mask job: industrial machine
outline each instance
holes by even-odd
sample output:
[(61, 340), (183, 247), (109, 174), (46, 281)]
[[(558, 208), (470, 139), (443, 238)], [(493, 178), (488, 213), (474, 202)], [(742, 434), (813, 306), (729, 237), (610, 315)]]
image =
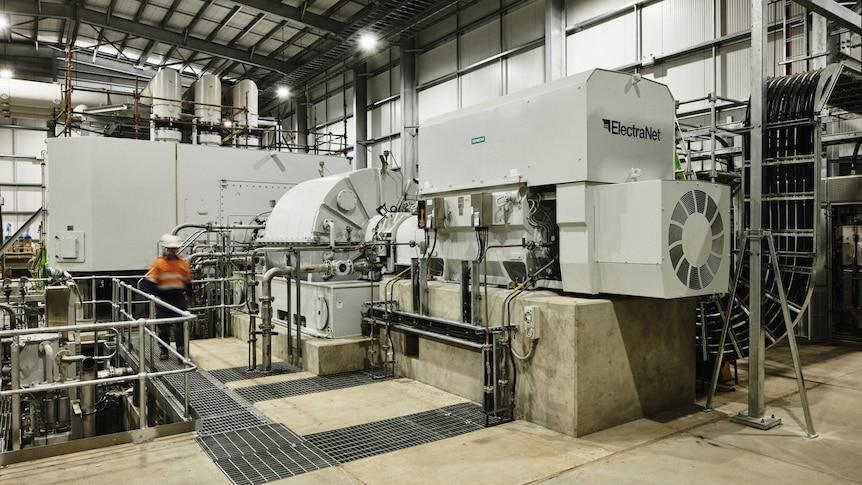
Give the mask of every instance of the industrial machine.
[[(382, 364), (393, 364), (391, 330), (482, 351), (484, 406), (489, 415), (512, 416), (510, 337), (523, 324), (529, 342), (539, 338), (539, 311), (525, 312), (524, 322), (512, 320), (508, 302), (530, 288), (543, 288), (575, 294), (618, 294), (664, 299), (721, 293), (728, 289), (730, 264), (730, 189), (711, 182), (674, 180), (674, 100), (665, 86), (636, 75), (594, 70), (427, 121), (420, 129), (421, 178), (417, 200), (405, 198), (398, 171), (371, 169), (301, 183), (282, 197), (267, 221), (263, 244), (286, 250), (268, 254), (260, 301), (264, 348), (279, 315), (292, 319), (286, 327), (317, 337), (357, 334), (359, 322), (346, 313), (342, 321), (334, 320), (332, 292), (346, 280), (364, 281), (368, 304), (363, 331), (382, 345), (375, 357)], [(436, 304), (460, 309), (458, 321), (430, 316), (428, 286), (431, 278), (459, 285), (461, 298)], [(413, 301), (391, 301), (386, 291), (373, 292), (376, 279), (388, 273), (392, 282), (410, 273)], [(489, 286), (512, 288), (502, 317), (489, 321), (488, 299), (482, 296)], [(292, 279), (292, 283), (275, 285), (280, 276)], [(302, 352), (297, 343), (293, 356)]]
[(420, 148), (423, 164), (421, 194), (424, 207), (422, 226), (433, 233), (435, 252), (429, 256), (444, 260), (444, 278), (459, 280), (463, 261), (473, 259), (487, 263), (483, 277), (496, 284), (520, 283), (543, 267), (537, 286), (587, 294), (608, 293), (664, 298), (709, 294), (725, 291), (728, 282), (730, 245), (729, 188), (713, 183), (673, 180), (674, 126), (673, 121), (674, 101), (666, 86), (643, 78), (604, 70), (593, 70), (431, 120), (421, 127)]

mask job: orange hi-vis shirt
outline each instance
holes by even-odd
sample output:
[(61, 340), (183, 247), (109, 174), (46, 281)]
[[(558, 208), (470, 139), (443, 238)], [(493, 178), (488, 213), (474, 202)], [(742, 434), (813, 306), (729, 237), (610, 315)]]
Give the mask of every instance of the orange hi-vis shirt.
[(172, 290), (188, 290), (192, 279), (189, 263), (184, 258), (169, 259), (162, 257), (158, 257), (153, 262), (146, 276), (156, 287), (161, 292)]

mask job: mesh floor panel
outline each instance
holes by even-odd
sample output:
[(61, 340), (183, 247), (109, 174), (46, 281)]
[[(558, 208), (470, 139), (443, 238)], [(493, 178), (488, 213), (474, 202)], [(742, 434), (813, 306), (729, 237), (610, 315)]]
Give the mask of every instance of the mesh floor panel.
[(324, 376), (316, 376), (308, 378), (268, 384), (258, 386), (242, 387), (235, 390), (240, 396), (250, 402), (254, 402), (277, 399), (358, 386), (372, 383), (379, 379), (366, 372), (354, 372)]
[(377, 455), (460, 435), (484, 428), (486, 416), (479, 407), (471, 403), (464, 403), (443, 408), (385, 420), (304, 436), (311, 442), (342, 463)]
[(273, 375), (287, 374), (299, 372), (300, 370), (283, 362), (273, 362), (271, 371), (267, 372), (262, 371), (259, 367), (253, 370), (248, 370), (247, 366), (214, 370), (208, 372), (216, 379), (223, 383), (250, 379), (264, 376)]
[(253, 427), (269, 424), (272, 422), (268, 418), (259, 414), (243, 410), (214, 416), (202, 417), (202, 426), (199, 435), (205, 435), (212, 434)]
[(337, 461), (313, 444), (301, 438), (279, 423), (197, 437), (198, 443), (234, 484), (258, 484), (289, 477), (337, 465)]

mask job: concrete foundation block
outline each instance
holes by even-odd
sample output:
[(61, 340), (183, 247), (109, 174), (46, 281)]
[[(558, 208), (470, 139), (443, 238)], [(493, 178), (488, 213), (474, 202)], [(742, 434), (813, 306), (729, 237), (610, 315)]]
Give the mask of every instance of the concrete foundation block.
[[(695, 392), (694, 331), (694, 298), (667, 300), (634, 297), (588, 298), (562, 296), (550, 291), (525, 292), (512, 301), (507, 310), (503, 305), (509, 290), (489, 288), (487, 292), (487, 317), (491, 326), (522, 323), (525, 305), (537, 307), (537, 329), (540, 335), (529, 359), (516, 362), (517, 370), (515, 405), (516, 417), (571, 436), (581, 436), (631, 421), (693, 401)], [(482, 402), (482, 360), (479, 351), (393, 331), (398, 373), (477, 402)], [(454, 284), (430, 282), (428, 299), (431, 316), (460, 320), (460, 289)], [(394, 299), (402, 303), (399, 310), (410, 311), (411, 293), (409, 282), (395, 284)], [(512, 346), (516, 353), (523, 356), (530, 353), (530, 342), (521, 330), (512, 334)]]
[[(301, 342), (303, 359), (303, 370), (318, 375), (325, 375), (369, 369), (368, 349), (369, 345), (369, 337), (354, 337), (338, 339), (324, 339), (303, 335)], [(279, 334), (272, 337), (272, 358), (284, 361), (288, 361), (288, 352), (287, 329), (285, 325), (276, 322), (274, 331)], [(246, 313), (232, 313), (232, 328), (234, 336), (244, 341), (248, 341), (249, 317)], [(258, 335), (257, 347), (258, 351), (258, 364), (262, 359), (262, 341)]]

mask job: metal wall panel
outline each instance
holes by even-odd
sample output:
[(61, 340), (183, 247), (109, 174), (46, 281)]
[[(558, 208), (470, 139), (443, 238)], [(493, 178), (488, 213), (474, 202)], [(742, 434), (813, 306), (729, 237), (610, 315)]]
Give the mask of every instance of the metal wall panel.
[(718, 53), (719, 57), (719, 94), (720, 96), (738, 100), (744, 100), (748, 99), (750, 92), (750, 51), (748, 43), (740, 43), (721, 48)]
[(394, 114), (392, 111), (392, 102), (388, 103), (385, 103), (369, 111), (369, 121), (368, 125), (370, 129), (370, 138), (376, 138), (391, 134), (394, 128), (393, 122)]
[[(709, 53), (702, 53), (697, 55), (659, 64), (648, 71), (653, 74), (652, 78), (668, 86), (675, 99), (679, 101), (687, 101), (704, 97), (705, 93), (712, 92), (713, 72), (711, 56)], [(686, 104), (686, 110), (706, 106), (706, 102)]]
[(419, 92), (418, 95), (418, 120), (420, 124), (431, 117), (458, 109), (458, 80), (452, 80)]
[(496, 63), (469, 73), (461, 77), (461, 108), (463, 108), (501, 96), (501, 73), (500, 64)]
[(475, 63), (488, 58), (501, 52), (500, 41), (500, 23), (498, 19), (472, 30), (462, 35), (459, 41), (459, 64), (462, 69)]
[(455, 41), (450, 41), (440, 46), (418, 56), (417, 75), (417, 84), (423, 84), (454, 72), (457, 70), (457, 45)]
[(648, 6), (642, 10), (643, 20), (642, 29), (643, 55), (653, 54), (658, 55), (677, 51), (689, 46), (704, 42), (713, 38), (713, 2), (709, 0), (692, 1), (688, 0), (666, 0), (662, 2)]
[(340, 91), (334, 94), (327, 99), (327, 110), (326, 112), (327, 120), (335, 119), (346, 115), (344, 92)]
[(368, 79), (367, 86), (368, 103), (370, 104), (389, 97), (393, 94), (393, 84), (391, 81), (391, 71), (386, 71)]
[(511, 12), (504, 16), (503, 30), (504, 38), (504, 49), (514, 48), (542, 38), (544, 35), (544, 2), (540, 1), (525, 6)]
[(499, 1), (487, 1), (481, 1), (463, 10), (459, 15), (459, 25), (463, 26), (468, 25), (499, 10), (500, 5)]
[(628, 15), (606, 22), (593, 28), (576, 33), (567, 37), (567, 74), (571, 75), (597, 67), (611, 69), (640, 60), (636, 54), (636, 23), (633, 15)]
[(632, 0), (566, 0), (567, 22), (569, 26), (586, 20), (607, 12), (630, 4)]
[(530, 50), (517, 56), (512, 57), (506, 60), (505, 64), (506, 74), (506, 94), (516, 92), (530, 87), (539, 85), (544, 82), (544, 71), (543, 67), (544, 57), (544, 46)]
[(452, 16), (441, 21), (421, 32), (417, 35), (416, 40), (417, 45), (429, 45), (455, 32), (458, 24), (456, 16)]

